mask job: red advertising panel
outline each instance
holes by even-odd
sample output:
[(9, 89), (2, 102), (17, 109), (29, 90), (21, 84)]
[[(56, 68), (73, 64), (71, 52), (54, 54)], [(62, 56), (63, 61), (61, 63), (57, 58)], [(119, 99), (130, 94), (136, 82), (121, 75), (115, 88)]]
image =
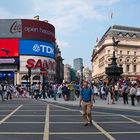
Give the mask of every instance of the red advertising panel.
[(47, 41), (51, 42), (55, 42), (55, 30), (54, 26), (46, 22), (42, 21), (32, 20), (22, 19), (22, 38), (27, 39), (34, 39)]
[(18, 57), (19, 56), (18, 45), (18, 39), (0, 39), (0, 57)]

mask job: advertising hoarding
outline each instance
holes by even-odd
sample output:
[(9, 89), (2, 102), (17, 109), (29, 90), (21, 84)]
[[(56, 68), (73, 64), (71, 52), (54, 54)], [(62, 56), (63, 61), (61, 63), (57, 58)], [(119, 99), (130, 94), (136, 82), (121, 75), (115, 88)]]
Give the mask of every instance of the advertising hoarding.
[(29, 55), (44, 56), (54, 58), (55, 56), (54, 47), (55, 46), (51, 44), (51, 43), (39, 41), (27, 40), (20, 40), (19, 43), (19, 53), (22, 55)]
[(29, 39), (34, 39), (43, 40), (51, 42), (55, 42), (55, 30), (54, 26), (46, 22), (41, 21), (33, 20), (22, 19), (22, 38)]
[(54, 26), (49, 23), (42, 21), (33, 20), (25, 19), (0, 19), (0, 38), (16, 38), (31, 39), (42, 40), (51, 42), (55, 43), (55, 30)]
[(22, 36), (22, 29), (21, 20), (19, 19), (0, 19), (0, 38), (21, 38)]
[(0, 77), (1, 79), (6, 78), (14, 78), (14, 72), (10, 71), (8, 72), (2, 71), (4, 72), (0, 71)]
[(18, 39), (0, 39), (0, 57), (18, 57), (19, 56), (18, 45)]
[(54, 59), (50, 58), (48, 58), (40, 56), (41, 57), (37, 56), (24, 56), (20, 55), (20, 71), (26, 71), (28, 70), (27, 67), (31, 67), (31, 68), (34, 73), (36, 72), (40, 72), (40, 70), (43, 66), (46, 70), (47, 68), (48, 74), (55, 74), (56, 70), (56, 64)]
[(19, 64), (19, 58), (0, 58), (0, 65), (3, 64)]

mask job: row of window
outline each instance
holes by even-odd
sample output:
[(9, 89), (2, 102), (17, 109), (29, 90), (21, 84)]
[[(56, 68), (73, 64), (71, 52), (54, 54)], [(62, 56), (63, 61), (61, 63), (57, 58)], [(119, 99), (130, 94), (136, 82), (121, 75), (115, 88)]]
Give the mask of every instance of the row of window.
[[(130, 65), (126, 65), (126, 72), (130, 72)], [(137, 65), (133, 65), (133, 72), (137, 72)], [(122, 65), (119, 66), (122, 67)]]
[[(128, 63), (132, 62), (131, 61), (130, 58), (126, 58), (125, 62)], [(137, 61), (135, 57), (132, 61), (134, 63), (138, 62)], [(119, 62), (123, 62), (123, 58), (121, 58), (117, 60), (121, 61)], [(111, 61), (111, 58), (108, 58), (108, 61)]]
[[(122, 55), (123, 53), (123, 51), (121, 49), (120, 52), (118, 54)], [(130, 55), (130, 51), (127, 51), (127, 55)], [(134, 51), (133, 55), (137, 55), (135, 54), (138, 52)], [(112, 51), (108, 50), (108, 54), (110, 54), (110, 52)]]
[(117, 34), (119, 35), (117, 36), (122, 37), (124, 36), (129, 37), (136, 38), (137, 37), (136, 34), (123, 33), (121, 32)]

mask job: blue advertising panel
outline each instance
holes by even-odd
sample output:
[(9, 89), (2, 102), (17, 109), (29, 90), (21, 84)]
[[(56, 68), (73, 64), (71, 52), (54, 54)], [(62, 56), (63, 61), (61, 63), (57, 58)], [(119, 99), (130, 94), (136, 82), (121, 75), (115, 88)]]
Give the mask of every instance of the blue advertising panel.
[(3, 78), (1, 79), (6, 78), (14, 78), (14, 72), (0, 72), (0, 78)]
[(20, 43), (19, 46), (19, 54), (24, 55), (31, 55), (40, 56), (44, 56), (54, 58), (55, 54), (54, 49), (54, 45), (50, 43), (46, 42), (39, 41), (27, 40), (20, 40), (19, 43)]

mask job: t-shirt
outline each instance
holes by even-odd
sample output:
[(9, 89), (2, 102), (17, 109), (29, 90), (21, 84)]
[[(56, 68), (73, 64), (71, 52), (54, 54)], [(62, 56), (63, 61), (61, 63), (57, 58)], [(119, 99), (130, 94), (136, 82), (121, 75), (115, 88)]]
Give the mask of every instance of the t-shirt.
[(91, 95), (93, 95), (92, 89), (90, 88), (83, 88), (81, 91), (81, 96), (83, 101), (88, 102), (86, 101), (91, 101)]

